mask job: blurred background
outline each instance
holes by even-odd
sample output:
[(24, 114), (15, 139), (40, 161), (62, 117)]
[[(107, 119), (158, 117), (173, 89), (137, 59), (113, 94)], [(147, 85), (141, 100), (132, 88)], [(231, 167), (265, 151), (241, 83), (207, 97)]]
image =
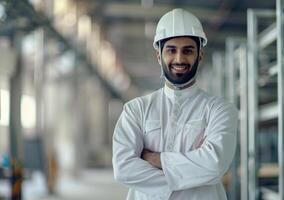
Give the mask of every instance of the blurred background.
[(111, 159), (113, 130), (124, 103), (133, 98), (147, 94), (163, 86), (164, 82), (160, 77), (160, 68), (152, 45), (157, 22), (163, 14), (177, 7), (183, 8), (195, 14), (201, 21), (208, 38), (208, 44), (205, 49), (205, 57), (199, 69), (197, 85), (217, 96), (222, 96), (236, 105), (239, 109), (240, 125), (238, 135), (238, 147), (235, 159), (230, 170), (223, 179), (230, 200), (283, 199), (283, 67), (283, 0), (131, 0), (0, 0), (0, 199), (51, 200), (96, 200), (125, 199), (127, 191), (126, 187), (113, 181)]

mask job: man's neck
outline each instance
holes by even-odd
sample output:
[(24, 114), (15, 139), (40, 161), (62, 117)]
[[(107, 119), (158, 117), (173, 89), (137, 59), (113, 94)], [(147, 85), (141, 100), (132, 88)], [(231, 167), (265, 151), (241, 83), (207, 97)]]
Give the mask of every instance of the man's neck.
[(196, 80), (193, 81), (179, 89), (176, 89), (172, 84), (167, 81), (166, 82), (165, 84), (170, 88), (176, 90), (182, 90), (190, 87), (196, 83)]

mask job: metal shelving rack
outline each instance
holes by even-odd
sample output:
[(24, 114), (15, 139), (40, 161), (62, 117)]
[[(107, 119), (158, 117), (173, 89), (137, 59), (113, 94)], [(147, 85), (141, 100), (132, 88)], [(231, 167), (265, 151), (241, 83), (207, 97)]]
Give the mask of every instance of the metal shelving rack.
[(283, 90), (284, 80), (284, 58), (283, 60), (284, 52), (284, 43), (283, 39), (284, 33), (284, 4), (283, 0), (277, 0), (277, 8), (276, 12), (277, 22), (277, 55), (278, 80), (278, 111), (279, 109), (278, 118), (278, 150), (279, 172), (279, 195), (280, 199), (284, 199), (284, 193), (283, 189), (284, 185), (283, 181), (284, 173), (284, 161), (283, 157), (284, 145), (284, 139), (283, 135), (284, 131), (284, 94)]
[[(239, 115), (240, 119), (240, 125), (238, 142), (238, 146), (236, 151), (235, 158), (231, 166), (230, 173), (230, 177), (228, 195), (230, 200), (240, 199), (240, 195), (241, 196), (247, 195), (248, 191), (247, 184), (248, 171), (247, 162), (247, 112), (247, 95), (240, 95), (244, 93), (247, 94), (247, 76), (246, 69), (247, 71), (246, 40), (243, 38), (226, 38), (226, 49), (225, 53), (221, 52), (214, 52), (212, 56), (212, 62), (214, 71), (218, 81), (216, 84), (215, 93), (226, 98), (240, 109)], [(239, 171), (242, 173), (240, 177)], [(226, 65), (226, 68), (222, 67)], [(247, 198), (241, 198), (244, 199), (249, 199)], [(241, 188), (238, 187), (241, 185)], [(226, 84), (226, 88), (224, 87)]]
[(239, 47), (237, 51), (237, 57), (239, 61), (239, 78), (240, 84), (239, 82), (240, 108), (240, 129), (239, 127), (240, 135), (240, 169), (241, 173), (240, 178), (240, 194), (241, 200), (248, 200), (248, 175), (249, 171), (248, 166), (248, 96), (248, 78), (247, 74), (248, 69), (247, 64), (247, 45), (242, 43)]
[[(227, 80), (227, 96), (229, 100), (239, 108), (240, 127), (238, 131), (239, 135), (238, 143), (238, 147), (236, 153), (235, 158), (232, 164), (231, 171), (232, 174), (231, 185), (229, 193), (229, 197), (233, 200), (242, 197), (242, 199), (248, 199), (244, 197), (247, 193), (247, 179), (248, 175), (247, 158), (247, 148), (248, 144), (247, 135), (247, 100), (246, 95), (241, 94), (247, 94), (247, 76), (246, 71), (247, 67), (246, 46), (246, 40), (242, 38), (228, 38), (226, 41), (226, 46)], [(241, 195), (239, 189), (239, 185), (241, 185)], [(241, 175), (238, 174), (240, 168)]]
[[(249, 138), (248, 139), (248, 167), (249, 165), (248, 189), (249, 199), (252, 200), (260, 199), (260, 191), (263, 193), (262, 199), (284, 199), (283, 182), (283, 146), (284, 142), (283, 135), (283, 76), (283, 58), (284, 54), (283, 47), (283, 25), (284, 21), (283, 16), (283, 0), (277, 0), (277, 10), (275, 15), (275, 11), (261, 10), (256, 10), (248, 9), (248, 66), (247, 70), (248, 76), (248, 134)], [(264, 188), (260, 190), (258, 183), (260, 165), (258, 155), (258, 148), (259, 142), (257, 137), (259, 125), (269, 120), (273, 120), (277, 121), (278, 118), (278, 163), (279, 179), (278, 192), (272, 192), (271, 190)], [(277, 75), (277, 84), (278, 92), (277, 97), (277, 102), (273, 102), (259, 106), (259, 74), (260, 62), (259, 60), (261, 52), (275, 41), (277, 45), (277, 60), (276, 65), (270, 65), (268, 77), (269, 75), (271, 77)], [(274, 22), (259, 34), (258, 28), (259, 18), (276, 18), (276, 25)]]

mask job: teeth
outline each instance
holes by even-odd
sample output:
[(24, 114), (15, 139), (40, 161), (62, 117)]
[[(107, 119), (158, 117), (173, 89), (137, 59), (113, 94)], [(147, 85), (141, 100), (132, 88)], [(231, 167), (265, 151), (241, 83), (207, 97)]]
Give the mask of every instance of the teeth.
[(173, 68), (176, 70), (185, 70), (187, 68), (184, 66), (174, 66)]

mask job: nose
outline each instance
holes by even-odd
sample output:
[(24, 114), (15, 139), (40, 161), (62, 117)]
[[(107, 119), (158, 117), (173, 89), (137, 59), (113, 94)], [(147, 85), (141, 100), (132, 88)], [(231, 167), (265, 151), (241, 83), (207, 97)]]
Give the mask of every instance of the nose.
[(178, 51), (176, 55), (176, 59), (175, 57), (176, 61), (176, 62), (181, 63), (184, 61), (185, 61), (185, 57), (183, 53), (181, 52), (183, 51)]

